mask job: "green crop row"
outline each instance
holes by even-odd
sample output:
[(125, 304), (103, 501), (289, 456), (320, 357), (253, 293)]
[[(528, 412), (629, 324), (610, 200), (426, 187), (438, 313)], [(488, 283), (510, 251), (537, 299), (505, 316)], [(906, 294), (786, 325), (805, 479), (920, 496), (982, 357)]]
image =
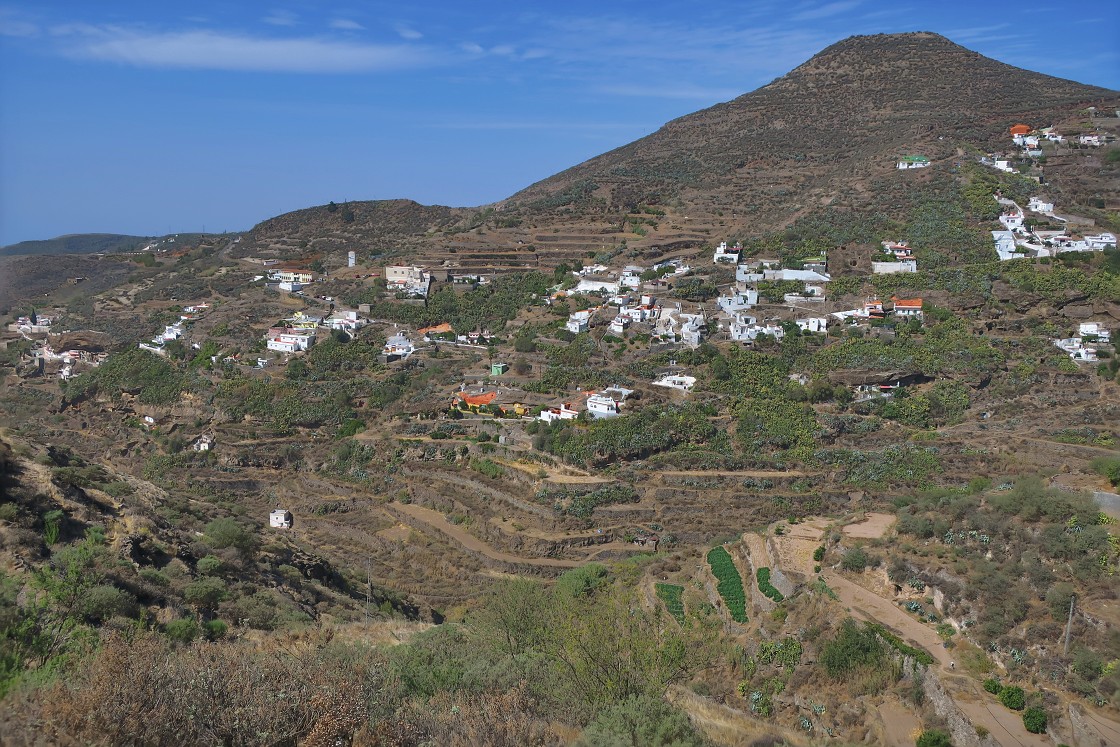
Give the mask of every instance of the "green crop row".
[(784, 599), (784, 595), (770, 583), (770, 576), (771, 572), (768, 567), (760, 567), (757, 571), (756, 575), (758, 587), (761, 592), (775, 602), (782, 602)]
[(709, 551), (707, 555), (707, 560), (717, 581), (717, 590), (724, 601), (733, 620), (742, 623), (747, 622), (745, 607), (745, 596), (742, 579), (730, 555), (724, 547), (718, 546)]
[(656, 595), (665, 605), (668, 612), (680, 623), (684, 624), (683, 586), (664, 583), (655, 583), (655, 589)]

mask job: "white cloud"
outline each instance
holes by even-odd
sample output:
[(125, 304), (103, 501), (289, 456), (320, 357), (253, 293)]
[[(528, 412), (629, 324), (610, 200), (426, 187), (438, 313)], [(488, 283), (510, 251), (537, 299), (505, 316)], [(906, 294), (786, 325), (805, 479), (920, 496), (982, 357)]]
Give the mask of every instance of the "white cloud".
[(848, 11), (860, 5), (860, 0), (838, 0), (840, 1), (828, 3), (822, 6), (808, 9), (795, 13), (790, 19), (794, 21), (814, 20), (832, 17)]
[(271, 25), (286, 27), (291, 27), (297, 25), (298, 21), (298, 17), (295, 13), (285, 10), (274, 10), (261, 20), (265, 23)]
[(330, 28), (341, 30), (351, 30), (356, 31), (363, 30), (366, 28), (359, 23), (350, 19), (339, 18), (332, 20), (329, 24)]
[(416, 30), (404, 24), (398, 24), (393, 28), (401, 38), (408, 40), (416, 40), (422, 38), (423, 34)]
[(67, 37), (60, 51), (68, 56), (154, 67), (266, 72), (325, 73), (371, 72), (416, 67), (436, 63), (439, 56), (432, 50), (413, 46), (372, 44), (316, 37), (270, 38), (227, 32), (207, 31), (155, 32), (110, 26), (72, 25), (51, 30), (57, 35)]

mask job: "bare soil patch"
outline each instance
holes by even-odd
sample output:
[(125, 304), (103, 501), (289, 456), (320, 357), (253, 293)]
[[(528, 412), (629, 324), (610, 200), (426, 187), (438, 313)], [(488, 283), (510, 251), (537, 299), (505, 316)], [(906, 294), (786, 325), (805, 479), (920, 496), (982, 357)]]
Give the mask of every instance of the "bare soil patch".
[(868, 513), (863, 521), (845, 526), (842, 531), (846, 535), (853, 538), (866, 539), (877, 539), (883, 537), (896, 520), (894, 515), (882, 513)]

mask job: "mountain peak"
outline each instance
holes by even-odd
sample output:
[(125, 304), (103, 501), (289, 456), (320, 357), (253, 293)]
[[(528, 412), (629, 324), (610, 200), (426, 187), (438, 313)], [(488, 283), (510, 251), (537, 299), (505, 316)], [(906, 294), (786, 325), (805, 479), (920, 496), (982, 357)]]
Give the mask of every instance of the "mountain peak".
[(596, 184), (596, 196), (617, 207), (684, 198), (693, 193), (745, 199), (748, 206), (763, 197), (753, 185), (760, 180), (788, 183), (788, 166), (801, 163), (806, 181), (823, 188), (834, 177), (884, 166), (893, 168), (892, 158), (915, 149), (933, 149), (960, 138), (975, 144), (998, 138), (1014, 120), (1045, 126), (1053, 118), (1090, 103), (1116, 98), (1116, 92), (1017, 68), (979, 54), (935, 33), (924, 32), (851, 36), (828, 47), (797, 68), (756, 91), (672, 121), (650, 136), (595, 158), (528, 188), (511, 199), (511, 203), (539, 202), (582, 184)]

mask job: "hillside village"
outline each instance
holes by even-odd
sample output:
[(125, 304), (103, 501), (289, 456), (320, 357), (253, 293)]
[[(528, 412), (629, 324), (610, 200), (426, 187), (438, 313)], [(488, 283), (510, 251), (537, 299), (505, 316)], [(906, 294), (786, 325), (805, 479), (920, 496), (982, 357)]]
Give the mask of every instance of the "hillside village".
[[(85, 679), (9, 702), (11, 723), (69, 725), (79, 736), (128, 722), (131, 683), (179, 679), (194, 722), (231, 702), (304, 735), (314, 722), (324, 744), (471, 744), (497, 733), (509, 744), (568, 744), (618, 702), (641, 710), (637, 721), (679, 727), (682, 744), (913, 744), (924, 731), (963, 746), (1109, 744), (1120, 738), (1116, 520), (1120, 520), (1120, 261), (1116, 193), (1091, 186), (1120, 181), (1120, 120), (1099, 100), (1077, 90), (1044, 112), (1052, 127), (1020, 126), (1021, 111), (879, 145), (862, 162), (840, 161), (845, 186), (826, 200), (781, 182), (814, 184), (814, 159), (782, 142), (763, 209), (755, 193), (713, 190), (689, 199), (638, 193), (641, 169), (590, 185), (565, 172), (553, 193), (538, 184), (499, 206), (475, 211), (388, 203), (328, 205), (270, 219), (246, 233), (154, 244), (82, 265), (83, 279), (11, 304), (0, 338), (0, 456), (9, 475), (0, 509), (4, 610), (29, 609), (7, 578), (38, 577), (42, 619), (106, 633)], [(196, 653), (219, 673), (209, 680), (144, 664)], [(2, 673), (15, 689), (54, 660), (50, 652)], [(262, 671), (284, 684), (284, 698), (241, 706), (269, 688)], [(47, 629), (59, 657), (78, 656), (79, 641)], [(92, 683), (115, 682), (119, 700), (90, 696)], [(90, 717), (72, 721), (63, 705), (79, 697)], [(329, 701), (333, 722), (302, 710)], [(793, 84), (784, 79), (760, 92), (761, 102)]]

